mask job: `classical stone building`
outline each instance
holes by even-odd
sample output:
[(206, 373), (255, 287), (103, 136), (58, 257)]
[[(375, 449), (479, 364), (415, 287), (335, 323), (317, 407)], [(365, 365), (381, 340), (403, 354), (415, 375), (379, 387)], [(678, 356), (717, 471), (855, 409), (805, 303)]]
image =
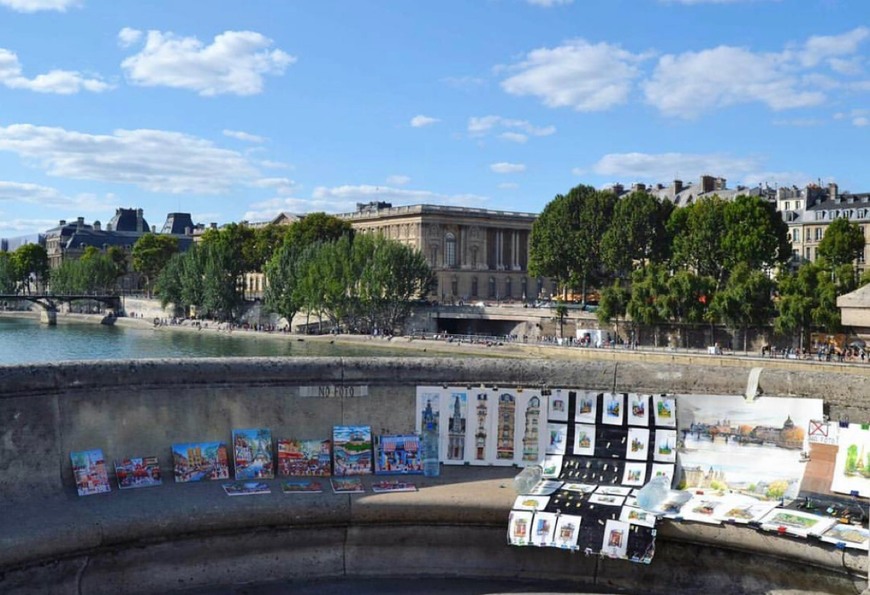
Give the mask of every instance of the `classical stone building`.
[(530, 213), (514, 212), (433, 205), (417, 205), (393, 207), (390, 203), (375, 202), (359, 205), (356, 212), (336, 215), (348, 221), (358, 233), (378, 233), (387, 238), (398, 241), (421, 251), (435, 274), (437, 283), (430, 294), (434, 299), (449, 303), (464, 301), (507, 301), (532, 299), (543, 296), (549, 297), (553, 290), (552, 281), (529, 276), (528, 272), (530, 231), (537, 215)]

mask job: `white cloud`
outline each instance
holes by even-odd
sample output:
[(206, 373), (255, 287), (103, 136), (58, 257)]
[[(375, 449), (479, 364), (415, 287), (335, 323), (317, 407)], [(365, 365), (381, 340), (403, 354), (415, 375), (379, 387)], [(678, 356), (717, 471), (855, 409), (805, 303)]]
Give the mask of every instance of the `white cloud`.
[(547, 8), (560, 5), (567, 5), (573, 3), (573, 0), (526, 0), (528, 4)]
[(503, 140), (504, 140), (521, 144), (525, 143), (528, 139), (527, 135), (521, 133), (511, 132), (504, 132), (498, 136)]
[(29, 164), (43, 169), (52, 176), (131, 184), (153, 192), (209, 194), (218, 194), (226, 191), (236, 183), (256, 177), (256, 169), (238, 152), (220, 148), (207, 140), (176, 132), (144, 129), (132, 130), (117, 130), (110, 134), (91, 134), (54, 127), (44, 127), (27, 124), (15, 124), (0, 128), (0, 150), (16, 153)]
[(498, 184), (498, 189), (508, 190), (514, 190), (518, 188), (520, 186), (516, 183), (510, 182), (507, 182)]
[(423, 115), (416, 115), (411, 119), (410, 124), (411, 126), (416, 128), (425, 127), (436, 123), (440, 121), (440, 120), (436, 118)]
[(82, 0), (0, 0), (0, 4), (18, 12), (29, 13), (46, 10), (51, 10), (64, 12), (69, 8), (81, 6)]
[(298, 190), (298, 185), (292, 180), (288, 178), (260, 178), (252, 182), (251, 186), (259, 188), (273, 189), (279, 196), (289, 196)]
[(257, 164), (261, 167), (267, 169), (292, 169), (291, 165), (286, 163), (272, 160), (262, 160)]
[(47, 229), (57, 225), (58, 221), (54, 219), (34, 219), (12, 218), (7, 213), (0, 212), (0, 237), (4, 237), (42, 232)]
[[(109, 212), (117, 206), (117, 198), (111, 194), (100, 196), (85, 193), (74, 196), (66, 196), (55, 188), (37, 184), (6, 181), (0, 180), (0, 203), (6, 201), (15, 203), (37, 205), (44, 208), (64, 209), (59, 218), (68, 217), (86, 212), (91, 213), (100, 213)], [(42, 227), (40, 231), (46, 228)], [(56, 224), (55, 220), (52, 224)]]
[(124, 27), (118, 34), (118, 42), (120, 47), (127, 48), (138, 43), (143, 38), (143, 32), (139, 30), (128, 27)]
[(266, 140), (264, 137), (252, 134), (246, 132), (224, 129), (223, 131), (223, 135), (238, 140), (245, 142), (254, 143), (262, 143)]
[(582, 112), (605, 110), (626, 101), (633, 82), (640, 74), (637, 64), (646, 59), (644, 55), (633, 54), (615, 45), (605, 43), (591, 44), (582, 39), (576, 39), (554, 48), (541, 48), (529, 52), (523, 61), (508, 68), (517, 73), (502, 81), (501, 86), (507, 93), (523, 96), (530, 95), (539, 97), (547, 107), (569, 107)]
[(387, 177), (386, 182), (391, 185), (398, 186), (403, 186), (407, 184), (411, 181), (411, 178), (405, 175), (392, 175)]
[(870, 123), (870, 119), (865, 116), (859, 116), (852, 120), (853, 125), (857, 127), (862, 127), (866, 126)]
[(94, 92), (103, 92), (113, 87), (98, 78), (89, 78), (76, 71), (54, 70), (29, 78), (22, 75), (22, 68), (17, 55), (13, 52), (6, 49), (0, 48), (0, 84), (12, 89), (23, 89), (36, 92), (68, 95), (77, 93), (83, 90)]
[(840, 35), (822, 36), (812, 36), (806, 42), (803, 49), (799, 53), (799, 59), (802, 65), (808, 67), (816, 66), (820, 62), (854, 54), (859, 50), (860, 44), (870, 36), (870, 28), (862, 26)]
[[(504, 118), (497, 115), (488, 115), (480, 117), (470, 117), (467, 127), (468, 132), (470, 136), (483, 136), (496, 129), (508, 129), (519, 130), (525, 133), (523, 140), (517, 142), (525, 142), (527, 135), (538, 136), (548, 136), (554, 134), (556, 130), (554, 126), (538, 127), (533, 125), (527, 121), (514, 119)], [(517, 140), (507, 136), (506, 140)]]
[(170, 32), (148, 31), (145, 46), (141, 52), (125, 59), (121, 65), (130, 83), (143, 86), (162, 86), (192, 90), (204, 96), (213, 96), (222, 94), (253, 95), (263, 91), (264, 75), (282, 75), (287, 67), (297, 59), (279, 49), (270, 49), (274, 42), (259, 33), (248, 31), (227, 31), (216, 36), (211, 45), (205, 45), (195, 37), (178, 37)]
[(526, 171), (526, 166), (523, 164), (503, 162), (495, 163), (490, 165), (490, 170), (495, 173), (502, 174), (518, 173)]

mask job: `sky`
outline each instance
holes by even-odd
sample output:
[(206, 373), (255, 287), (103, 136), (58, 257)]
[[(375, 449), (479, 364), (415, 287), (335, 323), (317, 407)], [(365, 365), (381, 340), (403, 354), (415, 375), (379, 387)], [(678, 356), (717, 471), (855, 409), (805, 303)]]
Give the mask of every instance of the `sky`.
[(150, 224), (160, 226), (168, 212), (189, 212), (197, 223), (269, 220), (279, 213), (351, 212), (359, 202), (387, 201), (395, 206), (426, 203), (536, 213), (576, 185), (694, 182), (703, 174), (726, 177), (729, 187), (766, 183), (774, 186), (837, 182), (841, 191), (870, 192), (870, 3), (863, 0), (97, 0), (0, 0), (0, 238), (45, 231), (60, 219), (108, 222), (118, 207), (142, 207)]

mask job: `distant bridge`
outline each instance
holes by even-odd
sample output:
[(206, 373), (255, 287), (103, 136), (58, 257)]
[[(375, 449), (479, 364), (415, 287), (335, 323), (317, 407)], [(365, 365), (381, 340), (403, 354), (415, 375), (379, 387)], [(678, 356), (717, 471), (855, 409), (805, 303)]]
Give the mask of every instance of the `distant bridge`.
[(93, 294), (0, 294), (0, 301), (22, 300), (31, 302), (42, 307), (41, 321), (51, 325), (56, 324), (56, 315), (59, 309), (59, 305), (63, 303), (71, 303), (75, 301), (87, 300), (96, 301), (105, 304), (111, 311), (118, 312), (121, 308), (121, 297), (117, 295)]

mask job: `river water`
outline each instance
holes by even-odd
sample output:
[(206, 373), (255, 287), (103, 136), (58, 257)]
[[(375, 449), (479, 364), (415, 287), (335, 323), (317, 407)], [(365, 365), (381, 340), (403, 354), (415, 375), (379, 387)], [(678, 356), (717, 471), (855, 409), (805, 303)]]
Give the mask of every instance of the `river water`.
[(380, 348), (368, 349), (364, 346), (331, 344), (321, 341), (298, 341), (292, 338), (282, 340), (266, 337), (238, 336), (247, 331), (238, 331), (232, 334), (206, 331), (199, 333), (131, 328), (87, 323), (64, 322), (54, 326), (47, 326), (32, 319), (12, 318), (0, 318), (0, 365), (86, 360), (203, 357), (337, 356), (411, 356), (420, 354)]

